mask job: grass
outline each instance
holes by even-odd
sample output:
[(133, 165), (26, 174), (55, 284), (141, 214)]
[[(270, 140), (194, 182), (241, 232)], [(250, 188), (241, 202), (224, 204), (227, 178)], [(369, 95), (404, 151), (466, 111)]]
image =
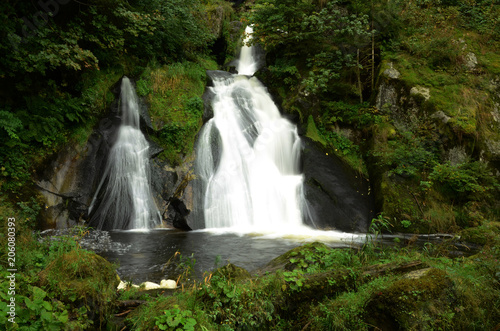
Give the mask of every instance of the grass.
[(157, 132), (155, 139), (165, 150), (160, 157), (167, 159), (173, 165), (178, 165), (184, 156), (190, 153), (193, 149), (195, 137), (201, 125), (201, 117), (203, 110), (202, 96), (204, 91), (206, 79), (205, 69), (214, 69), (217, 65), (211, 60), (200, 58), (198, 63), (190, 62), (175, 63), (168, 65), (161, 66), (151, 63), (142, 74), (137, 83), (138, 87), (138, 94), (146, 98), (153, 127)]

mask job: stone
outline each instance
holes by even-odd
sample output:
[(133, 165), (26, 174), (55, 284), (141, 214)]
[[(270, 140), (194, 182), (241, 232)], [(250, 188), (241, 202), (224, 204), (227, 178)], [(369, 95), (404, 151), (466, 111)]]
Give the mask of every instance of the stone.
[(174, 280), (169, 279), (167, 280), (163, 279), (165, 280), (161, 280), (160, 284), (160, 288), (170, 289), (174, 289), (177, 288), (177, 282)]
[(490, 153), (492, 159), (496, 161), (499, 160), (500, 160), (500, 141), (491, 139), (487, 139), (486, 141), (485, 139), (485, 144), (489, 153)]
[(395, 79), (399, 79), (401, 75), (400, 72), (393, 67), (393, 63), (391, 61), (389, 64), (390, 67), (385, 70), (384, 69), (383, 75), (387, 77), (388, 78)]
[(470, 52), (466, 54), (465, 59), (465, 67), (469, 70), (475, 70), (478, 64), (477, 58), (475, 54), (476, 53)]
[(463, 146), (458, 146), (450, 149), (447, 154), (447, 158), (451, 165), (455, 166), (456, 165), (464, 163), (468, 160), (468, 156)]
[(140, 287), (142, 287), (146, 290), (157, 289), (161, 288), (159, 284), (147, 281), (148, 282), (143, 282)]
[(434, 118), (439, 120), (444, 124), (448, 123), (448, 121), (452, 118), (448, 116), (442, 111), (438, 111), (432, 115), (431, 114), (431, 118)]
[(418, 86), (414, 86), (416, 87), (412, 87), (410, 91), (410, 95), (415, 96), (423, 97), (425, 100), (426, 101), (430, 99), (430, 90), (429, 88)]
[(127, 289), (128, 286), (126, 285), (128, 284), (122, 281), (121, 280), (117, 288), (118, 290)]
[(425, 269), (415, 270), (410, 272), (404, 275), (404, 278), (413, 279), (418, 279), (423, 277), (433, 268), (423, 268)]
[(396, 90), (394, 86), (387, 84), (383, 82), (379, 88), (379, 92), (376, 99), (376, 107), (385, 113), (392, 113), (397, 112), (398, 108), (398, 95)]

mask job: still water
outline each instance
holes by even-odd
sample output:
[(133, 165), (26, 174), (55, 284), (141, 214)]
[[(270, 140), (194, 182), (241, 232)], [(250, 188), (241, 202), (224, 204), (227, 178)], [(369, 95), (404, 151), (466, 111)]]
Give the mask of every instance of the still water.
[(204, 271), (215, 269), (216, 260), (220, 261), (219, 266), (230, 262), (251, 272), (263, 266), (276, 257), (296, 247), (308, 242), (321, 241), (331, 247), (344, 248), (359, 245), (361, 236), (333, 231), (315, 231), (304, 228), (301, 231), (283, 234), (249, 233), (238, 233), (222, 229), (206, 230), (186, 232), (175, 230), (153, 230), (145, 232), (135, 231), (111, 231), (106, 233), (107, 245), (101, 245), (96, 251), (108, 260), (115, 263), (119, 266), (117, 271), (122, 280), (131, 281), (136, 284), (146, 281), (158, 282), (162, 279), (175, 278), (179, 275), (174, 264), (164, 266), (168, 261), (178, 251), (185, 257), (192, 257), (195, 261), (195, 271), (197, 277), (201, 277)]

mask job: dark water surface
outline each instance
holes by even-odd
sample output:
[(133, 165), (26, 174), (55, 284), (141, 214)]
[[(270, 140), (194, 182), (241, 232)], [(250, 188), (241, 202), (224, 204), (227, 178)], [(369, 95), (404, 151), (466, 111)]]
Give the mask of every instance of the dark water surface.
[[(158, 282), (162, 279), (175, 278), (179, 273), (173, 264), (164, 267), (167, 262), (178, 250), (184, 258), (192, 255), (195, 260), (195, 270), (198, 277), (202, 276), (203, 272), (214, 268), (218, 256), (220, 256), (220, 265), (224, 265), (230, 262), (251, 271), (263, 266), (274, 258), (310, 240), (302, 238), (274, 238), (249, 234), (239, 235), (232, 233), (213, 233), (205, 231), (197, 231), (185, 232), (174, 230), (153, 230), (148, 232), (120, 231), (110, 231), (109, 236), (115, 247), (98, 253), (108, 260), (119, 264), (118, 273), (122, 280), (131, 281), (136, 284), (146, 281)], [(330, 247), (349, 247), (349, 242), (338, 240), (327, 242)]]
[[(88, 248), (94, 250), (103, 257), (119, 266), (117, 271), (122, 280), (131, 281), (135, 284), (150, 281), (158, 283), (163, 279), (176, 279), (181, 272), (175, 269), (180, 259), (172, 259), (176, 262), (165, 265), (179, 251), (184, 259), (191, 258), (194, 263), (195, 275), (199, 280), (205, 271), (213, 270), (217, 260), (221, 266), (230, 262), (251, 272), (262, 267), (275, 258), (291, 249), (309, 242), (320, 241), (333, 248), (361, 247), (367, 237), (362, 234), (351, 234), (332, 231), (322, 231), (302, 228), (297, 231), (290, 233), (238, 233), (222, 230), (204, 230), (187, 232), (175, 230), (152, 230), (147, 232), (131, 231), (96, 231), (93, 239), (83, 244)], [(450, 239), (452, 235), (427, 235), (398, 234), (379, 236), (372, 239), (386, 246), (392, 246), (405, 247), (408, 242), (427, 250), (436, 247), (446, 239)], [(476, 250), (467, 245), (462, 245), (455, 243), (452, 248), (456, 256), (469, 255)]]

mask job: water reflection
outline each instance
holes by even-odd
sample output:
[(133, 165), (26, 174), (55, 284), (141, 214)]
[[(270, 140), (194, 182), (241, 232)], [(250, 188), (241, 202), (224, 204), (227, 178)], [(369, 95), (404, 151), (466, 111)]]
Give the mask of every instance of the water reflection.
[[(185, 232), (174, 230), (153, 230), (148, 232), (126, 231), (110, 231), (109, 235), (112, 241), (120, 243), (120, 247), (127, 247), (127, 249), (116, 250), (112, 249), (100, 253), (103, 257), (119, 265), (118, 273), (123, 280), (139, 283), (146, 281), (158, 282), (162, 279), (173, 278), (177, 276), (174, 265), (164, 268), (168, 260), (178, 251), (185, 257), (193, 256), (196, 261), (195, 266), (196, 276), (201, 277), (204, 271), (213, 269), (218, 255), (222, 264), (229, 262), (251, 271), (263, 266), (274, 258), (303, 243), (317, 239), (303, 234), (284, 234), (280, 236), (276, 234), (255, 233), (245, 234), (219, 229), (215, 231), (208, 230)], [(340, 232), (335, 235), (331, 235), (328, 240), (320, 240), (332, 247), (349, 247), (356, 244), (358, 236), (350, 234), (339, 236)], [(324, 235), (330, 231), (322, 231)]]

